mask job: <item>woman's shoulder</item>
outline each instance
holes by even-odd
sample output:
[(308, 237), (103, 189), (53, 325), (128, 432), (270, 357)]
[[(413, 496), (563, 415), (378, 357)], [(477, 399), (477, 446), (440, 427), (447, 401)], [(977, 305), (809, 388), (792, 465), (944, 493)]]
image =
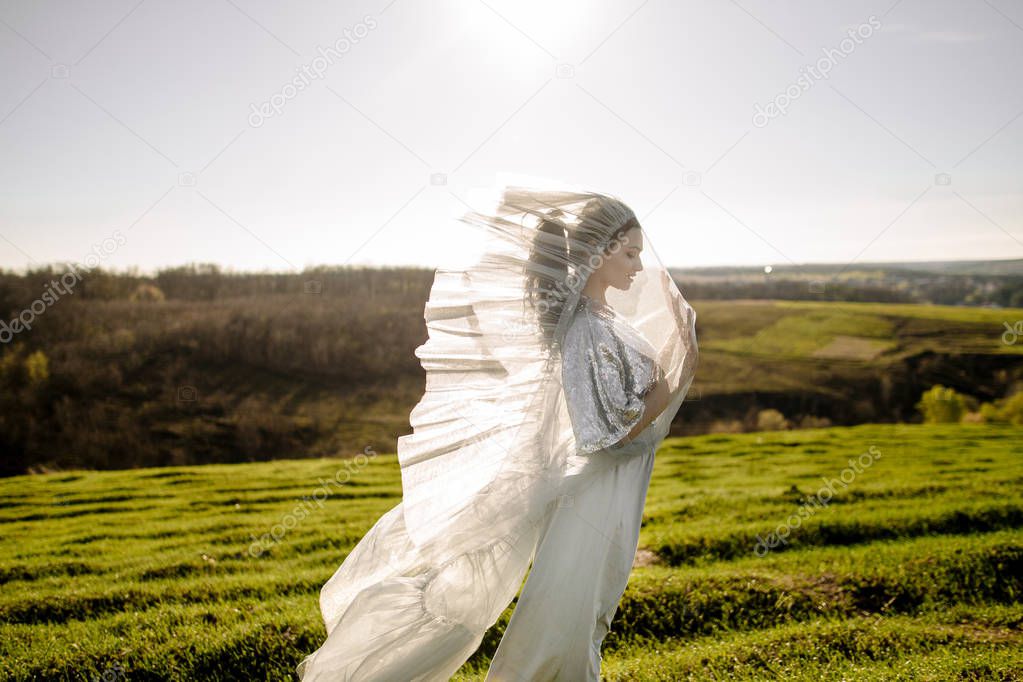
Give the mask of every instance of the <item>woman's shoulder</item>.
[(575, 305), (572, 317), (567, 328), (565, 338), (567, 344), (595, 338), (605, 340), (618, 337), (614, 332), (615, 326), (614, 311), (590, 299), (581, 297)]
[(592, 343), (598, 341), (609, 343), (626, 351), (633, 351), (651, 358), (655, 355), (654, 350), (644, 336), (612, 308), (591, 299), (581, 297), (575, 308), (573, 317), (567, 329), (565, 339), (567, 345), (573, 345), (588, 341)]

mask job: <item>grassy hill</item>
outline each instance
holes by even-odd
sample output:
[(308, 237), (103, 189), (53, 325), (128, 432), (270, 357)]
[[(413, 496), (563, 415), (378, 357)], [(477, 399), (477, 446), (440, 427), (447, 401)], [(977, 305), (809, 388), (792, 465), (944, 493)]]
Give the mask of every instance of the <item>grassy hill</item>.
[(1002, 396), (1023, 379), (1023, 335), (1014, 343), (1006, 343), (1001, 336), (1023, 316), (1023, 309), (990, 309), (902, 304), (739, 300), (741, 301), (696, 301), (701, 359), (689, 401), (678, 417), (677, 433), (700, 433), (716, 423), (732, 421), (749, 430), (760, 408), (776, 408), (795, 423), (808, 416), (823, 417), (840, 424), (916, 419), (915, 404), (922, 392), (938, 382), (985, 402)]
[[(657, 456), (634, 573), (604, 646), (604, 672), (610, 680), (1023, 679), (1023, 479), (1018, 428), (968, 424), (952, 426), (880, 425), (667, 439)], [(289, 679), (298, 659), (318, 647), (324, 634), (317, 607), (318, 590), (375, 520), (401, 499), (396, 457), (370, 451), (363, 457), (107, 472), (72, 472), (0, 479), (0, 582), (0, 679), (172, 679)], [(458, 678), (479, 681), (510, 613), (508, 609)], [(341, 470), (351, 479), (317, 504), (317, 488)]]

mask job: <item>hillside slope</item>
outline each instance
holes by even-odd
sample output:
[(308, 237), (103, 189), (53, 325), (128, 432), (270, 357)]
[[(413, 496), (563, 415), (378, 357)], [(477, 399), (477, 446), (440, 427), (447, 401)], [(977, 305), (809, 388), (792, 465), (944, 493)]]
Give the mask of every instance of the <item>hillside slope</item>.
[[(858, 427), (668, 439), (656, 457), (634, 572), (604, 648), (607, 680), (740, 679), (892, 679), (895, 670), (906, 679), (1019, 679), (1023, 672), (1023, 495), (1018, 428), (989, 426), (862, 425)], [(0, 480), (0, 582), (0, 679), (82, 679), (122, 673), (127, 679), (286, 680), (301, 656), (317, 648), (324, 634), (317, 603), (319, 588), (378, 517), (401, 500), (396, 456), (369, 451), (361, 457), (93, 473), (77, 472)], [(461, 672), (463, 679), (480, 680), (510, 613), (508, 609)]]

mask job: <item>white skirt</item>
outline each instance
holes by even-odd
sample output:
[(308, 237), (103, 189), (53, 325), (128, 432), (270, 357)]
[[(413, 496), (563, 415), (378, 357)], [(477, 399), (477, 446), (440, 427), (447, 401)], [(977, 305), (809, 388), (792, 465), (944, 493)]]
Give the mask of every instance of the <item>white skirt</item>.
[[(579, 492), (560, 500), (540, 541), (533, 564), (486, 678), (487, 682), (521, 681), (542, 682), (557, 680), (599, 682), (601, 660), (600, 649), (627, 584), (638, 545), (640, 526), (655, 455), (652, 449), (645, 454), (628, 455), (586, 483)], [(597, 456), (621, 457), (604, 451)]]
[(325, 643), (297, 667), (302, 682), (380, 681), (385, 682), (442, 682), (448, 680), (477, 649), (487, 629), (523, 587), (512, 616), (488, 672), (487, 681), (600, 681), (600, 648), (626, 586), (634, 559), (656, 448), (641, 437), (622, 450), (594, 452), (576, 472), (565, 479), (564, 491), (537, 525), (523, 525), (514, 532), (477, 542), (463, 539), (458, 545), (472, 547), (472, 551), (451, 550), (451, 539), (442, 536), (419, 548), (411, 542), (404, 526), (402, 503), (385, 513), (356, 546), (321, 591), (321, 607), (329, 633)]

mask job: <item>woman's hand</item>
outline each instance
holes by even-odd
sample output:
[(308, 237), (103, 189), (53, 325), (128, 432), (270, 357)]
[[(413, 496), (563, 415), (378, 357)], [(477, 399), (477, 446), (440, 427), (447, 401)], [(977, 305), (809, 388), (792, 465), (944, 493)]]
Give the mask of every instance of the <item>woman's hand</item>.
[[(670, 342), (659, 352), (655, 369), (656, 375), (654, 386), (644, 397), (644, 413), (622, 442), (628, 442), (634, 439), (665, 410), (683, 386), (683, 382), (679, 382), (671, 389), (665, 368), (669, 367), (677, 351), (677, 344)], [(672, 280), (666, 272), (662, 271), (661, 276), (662, 289), (668, 306), (675, 318), (678, 333), (686, 347), (685, 356), (682, 365), (682, 377), (693, 371), (698, 357), (695, 339), (695, 311), (674, 289)]]

